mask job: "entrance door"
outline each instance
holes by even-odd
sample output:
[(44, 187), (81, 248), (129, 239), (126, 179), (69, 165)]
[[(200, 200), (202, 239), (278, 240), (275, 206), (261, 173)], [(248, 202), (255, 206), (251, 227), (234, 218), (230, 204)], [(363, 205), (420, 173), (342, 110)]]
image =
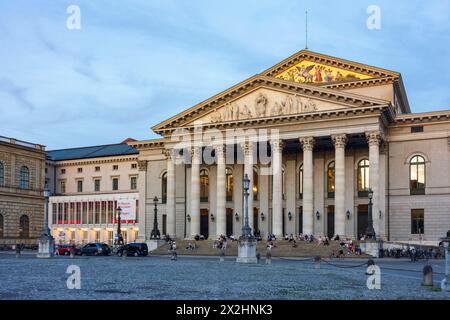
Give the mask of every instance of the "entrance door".
[(253, 219), (254, 229), (254, 233), (258, 232), (259, 230), (258, 212), (258, 208), (255, 207), (253, 210)]
[(357, 231), (358, 239), (360, 239), (361, 235), (365, 235), (368, 224), (368, 205), (358, 205), (358, 210), (357, 208), (358, 213), (357, 220)]
[(233, 209), (231, 208), (227, 208), (226, 211), (226, 235), (228, 236), (233, 235)]
[(201, 209), (200, 212), (200, 232), (207, 240), (209, 233), (209, 222), (208, 209)]
[(282, 236), (283, 238), (286, 233), (285, 230), (285, 210), (283, 207), (282, 212)]
[(329, 205), (327, 211), (327, 234), (329, 238), (332, 238), (334, 236), (335, 230), (334, 228), (335, 224), (334, 206), (333, 205)]

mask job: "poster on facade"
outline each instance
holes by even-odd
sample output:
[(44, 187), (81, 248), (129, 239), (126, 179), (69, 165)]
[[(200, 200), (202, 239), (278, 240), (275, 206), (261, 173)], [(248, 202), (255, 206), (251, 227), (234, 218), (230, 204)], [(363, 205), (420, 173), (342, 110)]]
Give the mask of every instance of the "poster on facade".
[(122, 209), (121, 214), (121, 221), (124, 222), (134, 222), (136, 219), (136, 200), (134, 199), (127, 199), (123, 200), (117, 200), (117, 208), (121, 208)]

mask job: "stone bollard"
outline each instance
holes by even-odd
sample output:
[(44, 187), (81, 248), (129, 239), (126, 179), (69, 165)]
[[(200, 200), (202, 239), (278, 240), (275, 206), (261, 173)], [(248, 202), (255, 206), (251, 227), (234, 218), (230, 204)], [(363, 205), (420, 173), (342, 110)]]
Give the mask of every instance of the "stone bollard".
[(319, 256), (315, 256), (314, 260), (315, 264), (315, 269), (320, 269), (321, 259), (321, 257)]
[(433, 286), (433, 270), (431, 266), (429, 265), (425, 265), (423, 269), (423, 280), (422, 285), (425, 286)]

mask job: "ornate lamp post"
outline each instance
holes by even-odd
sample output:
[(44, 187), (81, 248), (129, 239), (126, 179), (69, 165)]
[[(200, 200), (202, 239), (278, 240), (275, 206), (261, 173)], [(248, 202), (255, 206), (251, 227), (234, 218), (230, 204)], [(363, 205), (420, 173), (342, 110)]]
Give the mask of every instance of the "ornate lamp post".
[(237, 262), (249, 264), (250, 263), (258, 263), (256, 256), (256, 248), (257, 242), (255, 238), (252, 234), (252, 231), (249, 225), (248, 212), (248, 200), (250, 184), (250, 180), (246, 173), (243, 180), (244, 200), (244, 224), (242, 228), (242, 234), (239, 239), (238, 254)]
[(121, 216), (122, 208), (119, 206), (117, 209), (117, 215), (118, 213), (117, 220), (117, 232), (116, 245), (120, 245), (123, 244), (123, 239), (121, 233)]
[(53, 257), (54, 251), (54, 239), (51, 234), (51, 231), (48, 225), (49, 224), (48, 215), (48, 208), (50, 192), (47, 188), (44, 191), (44, 200), (45, 198), (44, 207), (44, 223), (43, 232), (39, 240), (39, 247), (37, 257), (40, 258), (49, 258)]
[(442, 281), (441, 283), (441, 287), (442, 291), (450, 292), (450, 241), (450, 229), (447, 233), (447, 236), (441, 239), (445, 249), (445, 277)]
[(373, 202), (372, 204), (373, 193), (372, 189), (369, 189), (368, 194), (369, 201), (368, 206), (368, 225), (366, 231), (366, 236), (369, 240), (370, 239), (376, 240), (375, 229), (374, 231), (373, 223), (373, 219), (372, 210)]
[(252, 233), (251, 229), (249, 225), (248, 208), (248, 200), (250, 184), (250, 179), (249, 179), (247, 174), (246, 173), (243, 180), (244, 200), (244, 224), (242, 228), (242, 237), (246, 237), (247, 238), (252, 237)]
[(158, 212), (157, 208), (158, 198), (155, 196), (153, 200), (154, 204), (154, 218), (153, 229), (151, 233), (150, 239), (153, 240), (160, 240), (161, 238), (160, 231), (158, 230), (157, 213)]

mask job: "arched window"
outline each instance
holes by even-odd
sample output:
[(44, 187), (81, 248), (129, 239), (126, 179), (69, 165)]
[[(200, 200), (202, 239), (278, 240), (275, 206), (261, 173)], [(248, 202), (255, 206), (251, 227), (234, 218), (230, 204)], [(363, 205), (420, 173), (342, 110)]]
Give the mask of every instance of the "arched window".
[(233, 199), (233, 172), (231, 168), (226, 168), (226, 201), (232, 201)]
[(298, 188), (299, 198), (302, 199), (303, 197), (303, 164), (301, 164), (299, 168), (298, 181)]
[(22, 166), (20, 170), (20, 188), (24, 189), (28, 189), (29, 187), (29, 170), (26, 166)]
[(328, 198), (334, 198), (335, 184), (335, 162), (333, 161), (331, 162), (330, 162), (327, 168), (327, 186)]
[(2, 214), (0, 214), (0, 238), (3, 238), (4, 236), (4, 219)]
[(3, 162), (0, 161), (0, 186), (3, 186), (4, 184), (4, 166)]
[(206, 169), (202, 169), (200, 172), (200, 202), (207, 202), (209, 201), (208, 196), (209, 198), (209, 175), (207, 170)]
[(259, 193), (258, 186), (258, 182), (259, 178), (258, 175), (258, 171), (257, 167), (254, 167), (253, 170), (253, 188), (252, 186), (254, 200), (258, 200), (258, 191)]
[(367, 197), (369, 188), (369, 160), (365, 159), (362, 160), (358, 162), (357, 180), (358, 196), (361, 197)]
[(20, 223), (19, 230), (20, 238), (29, 238), (29, 220), (28, 216), (24, 215), (23, 214), (20, 218)]
[(421, 194), (425, 194), (425, 158), (419, 155), (411, 157), (410, 164), (410, 194), (413, 195)]
[(166, 203), (167, 199), (167, 172), (164, 172), (161, 178), (161, 185), (162, 195), (161, 193), (162, 199), (162, 203)]

